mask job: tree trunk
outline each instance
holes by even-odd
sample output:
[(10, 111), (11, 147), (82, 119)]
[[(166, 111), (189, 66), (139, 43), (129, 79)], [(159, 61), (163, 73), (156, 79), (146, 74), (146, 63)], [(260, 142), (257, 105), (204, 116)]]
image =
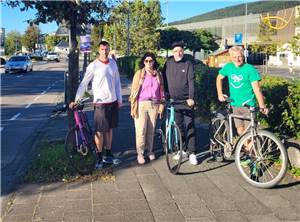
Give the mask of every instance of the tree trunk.
[[(78, 87), (79, 73), (79, 55), (77, 47), (78, 43), (76, 37), (76, 28), (77, 18), (75, 12), (74, 13), (70, 19), (70, 23), (69, 44), (69, 56), (68, 54), (69, 59), (68, 64), (68, 68), (69, 76), (67, 84), (67, 101), (68, 105), (71, 101), (74, 101), (76, 93)], [(72, 128), (74, 121), (72, 113), (68, 112), (69, 128)]]
[(193, 50), (193, 57), (195, 60), (195, 56), (196, 52), (197, 51)]

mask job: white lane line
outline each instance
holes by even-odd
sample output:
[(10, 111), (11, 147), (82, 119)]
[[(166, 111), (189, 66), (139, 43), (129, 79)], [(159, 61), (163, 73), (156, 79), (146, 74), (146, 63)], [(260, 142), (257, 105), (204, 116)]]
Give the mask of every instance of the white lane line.
[(4, 128), (5, 127), (0, 127), (0, 132), (2, 132)]
[(17, 114), (13, 116), (13, 117), (9, 119), (10, 121), (15, 120), (22, 114), (20, 113)]
[(43, 95), (48, 91), (46, 90), (42, 92), (41, 95)]
[(45, 90), (50, 90), (51, 88), (51, 86), (50, 86)]
[(25, 109), (29, 108), (32, 104), (33, 103), (30, 103), (26, 105), (25, 108)]
[(15, 76), (18, 78), (22, 77), (24, 75), (17, 75), (19, 76)]
[(40, 95), (34, 98), (35, 101), (39, 99), (40, 97)]

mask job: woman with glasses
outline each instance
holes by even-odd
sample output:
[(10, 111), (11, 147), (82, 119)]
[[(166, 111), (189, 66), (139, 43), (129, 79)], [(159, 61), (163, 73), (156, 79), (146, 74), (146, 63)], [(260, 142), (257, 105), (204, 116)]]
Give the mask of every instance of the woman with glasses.
[(162, 116), (164, 95), (163, 81), (162, 77), (160, 73), (157, 69), (158, 65), (154, 54), (148, 51), (142, 58), (139, 65), (140, 69), (136, 72), (133, 78), (131, 93), (130, 97), (131, 107), (131, 115), (134, 119), (135, 125), (136, 140), (137, 160), (139, 164), (145, 164), (145, 156), (147, 155), (151, 161), (155, 159), (155, 155), (153, 151), (153, 146), (154, 134), (157, 116)]

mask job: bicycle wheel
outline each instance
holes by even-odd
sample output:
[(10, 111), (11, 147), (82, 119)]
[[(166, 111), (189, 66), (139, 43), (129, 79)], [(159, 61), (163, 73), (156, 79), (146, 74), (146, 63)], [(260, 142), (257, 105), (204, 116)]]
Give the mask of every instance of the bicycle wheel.
[(168, 129), (166, 137), (166, 150), (165, 148), (166, 156), (166, 160), (168, 168), (169, 169), (171, 173), (176, 174), (178, 173), (181, 163), (182, 157), (182, 138), (181, 133), (179, 127), (175, 124), (176, 125), (171, 125)]
[(253, 143), (251, 139), (252, 139), (251, 132), (246, 133), (240, 140), (236, 147), (235, 160), (238, 171), (247, 182), (256, 187), (263, 188), (270, 188), (278, 184), (285, 175), (287, 168), (288, 161), (286, 149), (279, 139), (275, 137), (275, 135), (267, 131), (262, 130), (258, 130), (257, 135), (253, 137)]
[(229, 136), (229, 128), (228, 123), (225, 119), (220, 117), (215, 117), (217, 118), (213, 118), (209, 127), (209, 133), (210, 147), (211, 155), (218, 161), (223, 161), (225, 157), (230, 157), (232, 153), (225, 153), (227, 154), (225, 156), (224, 147), (228, 146)]
[[(68, 132), (65, 142), (65, 150), (68, 158), (72, 166), (79, 174), (84, 175), (92, 173), (93, 170), (95, 166), (96, 161), (95, 146), (93, 141), (92, 136), (85, 128), (82, 128), (82, 132), (85, 139), (85, 141), (83, 138), (79, 129), (75, 127)], [(76, 136), (77, 138), (77, 145), (76, 142)]]

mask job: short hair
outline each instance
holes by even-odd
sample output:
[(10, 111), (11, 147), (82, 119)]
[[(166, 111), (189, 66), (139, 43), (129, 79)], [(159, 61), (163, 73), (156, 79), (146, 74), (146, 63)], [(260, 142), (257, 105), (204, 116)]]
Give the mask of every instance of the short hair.
[(99, 48), (101, 46), (99, 45), (109, 46), (109, 43), (107, 41), (103, 40), (101, 40), (98, 45)]
[(183, 50), (185, 45), (183, 41), (177, 41), (179, 42), (174, 42), (171, 47), (173, 49), (176, 47), (181, 47)]
[(229, 49), (229, 53), (231, 57), (232, 55), (232, 53), (235, 52), (241, 52), (241, 55), (244, 56), (244, 49), (240, 46), (233, 46)]
[(142, 69), (145, 67), (144, 61), (147, 57), (151, 57), (153, 60), (153, 67), (156, 71), (158, 69), (159, 65), (156, 59), (156, 57), (154, 53), (150, 52), (146, 52), (142, 58), (141, 59), (139, 63), (139, 68)]

